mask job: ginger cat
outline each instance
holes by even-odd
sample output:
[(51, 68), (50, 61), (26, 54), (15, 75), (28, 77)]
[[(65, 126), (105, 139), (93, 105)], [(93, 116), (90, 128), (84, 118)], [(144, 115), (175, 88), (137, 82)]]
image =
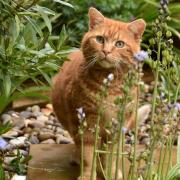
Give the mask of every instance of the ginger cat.
[[(99, 11), (94, 8), (89, 8), (89, 31), (84, 36), (81, 45), (81, 49), (78, 51), (70, 54), (69, 61), (65, 62), (61, 70), (54, 78), (54, 86), (52, 94), (52, 101), (55, 113), (62, 124), (69, 132), (74, 140), (77, 149), (76, 154), (77, 158), (80, 158), (80, 137), (78, 133), (79, 121), (77, 115), (77, 108), (83, 107), (86, 116), (87, 126), (84, 136), (84, 180), (89, 180), (91, 172), (94, 140), (94, 135), (90, 129), (94, 129), (98, 115), (97, 112), (98, 106), (96, 100), (96, 96), (101, 90), (103, 79), (107, 77), (109, 73), (114, 73), (114, 79), (109, 88), (109, 95), (105, 100), (107, 103), (105, 114), (100, 124), (100, 133), (102, 144), (105, 139), (104, 127), (105, 121), (110, 121), (117, 116), (116, 111), (112, 109), (115, 97), (121, 95), (122, 93), (119, 87), (122, 83), (122, 77), (127, 72), (129, 67), (134, 68), (135, 62), (133, 58), (134, 54), (140, 51), (140, 43), (142, 35), (145, 29), (145, 22), (141, 19), (128, 23), (109, 19), (103, 16)], [(133, 126), (133, 114), (126, 118), (126, 128), (132, 128)], [(121, 179), (121, 172), (119, 172), (119, 179)], [(114, 176), (114, 167), (112, 172)], [(106, 165), (102, 162), (104, 166)]]

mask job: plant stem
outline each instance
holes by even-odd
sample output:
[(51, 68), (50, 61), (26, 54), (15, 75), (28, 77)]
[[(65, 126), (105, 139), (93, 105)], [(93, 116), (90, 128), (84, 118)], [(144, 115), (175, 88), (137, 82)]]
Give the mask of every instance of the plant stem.
[(115, 176), (115, 180), (118, 180), (119, 162), (120, 158), (120, 144), (122, 143), (120, 143), (122, 132), (122, 128), (124, 123), (125, 115), (125, 109), (127, 101), (127, 94), (125, 94), (125, 97), (123, 105), (121, 108), (122, 108), (122, 110), (120, 114), (119, 122), (118, 137), (117, 153), (116, 162), (116, 167)]
[(83, 176), (84, 162), (84, 157), (83, 159), (84, 155), (84, 132), (82, 132), (81, 137), (81, 180), (83, 180)]
[[(122, 153), (122, 174), (123, 180), (126, 180), (125, 165), (125, 163), (124, 154)], [(122, 137), (122, 151), (123, 153), (124, 151), (124, 147), (125, 143), (124, 139), (125, 141), (125, 135), (123, 132)]]
[(140, 79), (140, 71), (139, 73), (140, 69), (140, 64), (138, 64), (138, 75), (137, 79), (138, 77), (137, 81), (138, 79), (137, 90), (136, 102), (135, 115), (135, 128), (134, 143), (134, 149), (133, 160), (132, 173), (132, 177), (134, 178), (136, 167), (136, 155), (137, 151), (136, 153), (137, 147), (137, 143), (138, 127), (138, 109), (139, 105), (140, 89), (139, 85)]
[(159, 75), (159, 64), (160, 60), (161, 44), (161, 40), (159, 37), (158, 42), (158, 48), (157, 61), (155, 75), (155, 82), (153, 95), (152, 104), (151, 122), (151, 126), (150, 141), (151, 139), (150, 148), (150, 153), (148, 161), (147, 172), (146, 179), (151, 179), (148, 177), (152, 175), (152, 166), (153, 154), (155, 146), (154, 133), (154, 118), (156, 106), (157, 90)]

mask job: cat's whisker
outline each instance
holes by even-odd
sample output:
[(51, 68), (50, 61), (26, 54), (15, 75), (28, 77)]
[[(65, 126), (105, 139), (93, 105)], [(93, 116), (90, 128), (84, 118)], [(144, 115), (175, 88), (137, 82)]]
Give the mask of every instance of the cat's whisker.
[(87, 69), (92, 66), (97, 62), (97, 58), (95, 56), (90, 62), (89, 61), (85, 67), (85, 69)]

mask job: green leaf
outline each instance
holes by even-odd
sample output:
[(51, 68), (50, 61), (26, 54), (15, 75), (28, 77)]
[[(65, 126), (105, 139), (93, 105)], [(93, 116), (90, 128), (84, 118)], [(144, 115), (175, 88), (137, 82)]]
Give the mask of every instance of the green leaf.
[(73, 8), (75, 7), (71, 4), (67, 2), (65, 2), (61, 0), (54, 0), (54, 2), (57, 2), (61, 4), (69, 7)]
[(0, 161), (0, 180), (4, 180), (5, 179), (5, 175), (4, 170)]
[(7, 98), (10, 94), (11, 90), (11, 80), (9, 75), (5, 75), (3, 79), (3, 83), (4, 93)]
[(0, 135), (1, 135), (9, 131), (12, 127), (12, 125), (8, 122), (0, 126)]
[(36, 32), (41, 36), (39, 37), (43, 37), (43, 34), (40, 28), (34, 19), (31, 18), (27, 16), (24, 16), (27, 20), (32, 26)]
[(45, 14), (41, 7), (42, 6), (37, 6), (37, 10), (41, 15), (45, 23), (48, 28), (48, 29), (51, 34), (52, 28), (51, 23), (49, 18), (48, 18), (47, 14)]
[(59, 39), (57, 45), (57, 50), (60, 50), (61, 47), (65, 41), (67, 37), (66, 32), (65, 26), (63, 26), (59, 36)]

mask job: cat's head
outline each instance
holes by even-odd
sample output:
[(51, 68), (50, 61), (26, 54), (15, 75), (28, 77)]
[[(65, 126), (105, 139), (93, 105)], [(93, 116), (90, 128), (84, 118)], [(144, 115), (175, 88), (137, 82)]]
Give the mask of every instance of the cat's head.
[(111, 68), (118, 67), (121, 65), (132, 65), (136, 62), (133, 59), (134, 54), (140, 50), (140, 43), (142, 35), (145, 29), (146, 24), (145, 24), (144, 20), (140, 19), (134, 21), (129, 23), (127, 23), (106, 18), (99, 11), (94, 8), (89, 8), (89, 31), (85, 35), (82, 41), (81, 47), (84, 55), (87, 61), (92, 65), (96, 63), (100, 64), (101, 67), (106, 68)]

